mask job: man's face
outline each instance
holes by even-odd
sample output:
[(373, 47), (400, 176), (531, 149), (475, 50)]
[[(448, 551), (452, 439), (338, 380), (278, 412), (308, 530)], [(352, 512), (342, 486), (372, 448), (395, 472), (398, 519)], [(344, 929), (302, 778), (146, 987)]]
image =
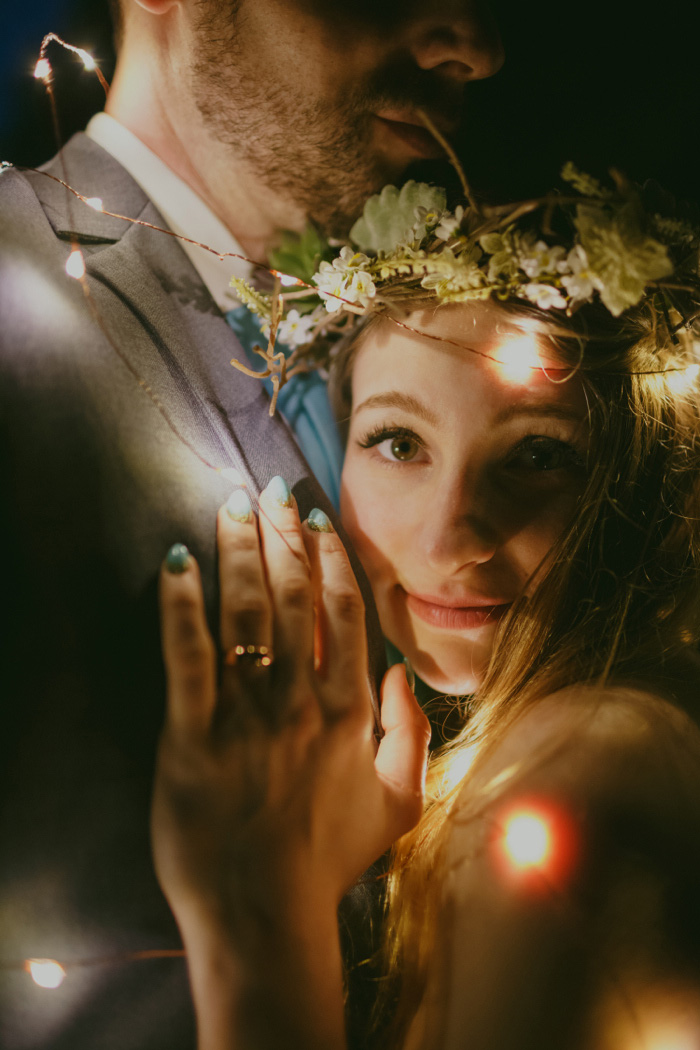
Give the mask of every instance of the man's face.
[(205, 0), (194, 7), (192, 78), (195, 99), (205, 124), (264, 185), (303, 210), (330, 235), (345, 232), (368, 196), (386, 183), (396, 181), (411, 161), (444, 154), (420, 121), (417, 111), (423, 108), (442, 132), (449, 135), (459, 121), (465, 82), (491, 75), (500, 67), (502, 56), (498, 33), (479, 0), (357, 0)]

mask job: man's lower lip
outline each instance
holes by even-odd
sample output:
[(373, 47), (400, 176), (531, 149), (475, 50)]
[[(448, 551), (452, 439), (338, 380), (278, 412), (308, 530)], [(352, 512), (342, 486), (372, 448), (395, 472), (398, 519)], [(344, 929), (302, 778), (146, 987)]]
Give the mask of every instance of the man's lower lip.
[(419, 156), (432, 159), (444, 157), (444, 151), (442, 147), (433, 137), (427, 129), (416, 125), (391, 120), (377, 116), (377, 120), (382, 129), (386, 129), (399, 138)]
[(509, 604), (505, 604), (490, 606), (466, 607), (450, 607), (432, 604), (407, 593), (406, 600), (409, 610), (420, 619), (434, 627), (450, 630), (467, 630), (497, 623), (509, 608)]

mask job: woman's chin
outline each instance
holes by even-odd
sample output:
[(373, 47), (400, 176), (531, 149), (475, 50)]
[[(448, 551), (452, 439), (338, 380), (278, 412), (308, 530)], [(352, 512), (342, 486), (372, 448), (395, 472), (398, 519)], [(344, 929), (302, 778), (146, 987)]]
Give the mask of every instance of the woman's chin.
[(436, 667), (432, 660), (426, 665), (417, 654), (413, 665), (414, 671), (423, 682), (436, 692), (454, 696), (469, 695), (477, 691), (483, 678), (483, 674), (475, 673), (473, 669), (453, 669)]

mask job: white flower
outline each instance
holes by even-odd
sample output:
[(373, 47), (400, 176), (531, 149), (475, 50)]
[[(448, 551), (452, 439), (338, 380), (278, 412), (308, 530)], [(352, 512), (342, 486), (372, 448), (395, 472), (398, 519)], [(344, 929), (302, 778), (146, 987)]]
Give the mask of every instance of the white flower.
[(314, 275), (313, 280), (319, 290), (319, 294), (324, 303), (326, 310), (331, 313), (339, 309), (342, 305), (341, 299), (345, 298), (346, 286), (349, 281), (349, 274), (340, 271), (324, 260), (320, 265), (319, 271)]
[(445, 241), (449, 240), (459, 231), (465, 210), (463, 206), (458, 206), (453, 214), (447, 212), (442, 216), (438, 225), (434, 232), (436, 237), (441, 240)]
[(529, 278), (536, 278), (543, 274), (556, 272), (558, 263), (565, 256), (565, 249), (560, 246), (551, 247), (541, 240), (533, 244), (523, 241), (518, 260), (520, 267)]
[(589, 301), (593, 296), (596, 286), (593, 276), (588, 268), (588, 260), (584, 249), (579, 245), (575, 245), (569, 252), (565, 260), (560, 261), (557, 268), (562, 275), (562, 284), (566, 290), (572, 304)]
[[(348, 246), (344, 246), (341, 250), (340, 255), (333, 260), (332, 265), (333, 269), (342, 272), (348, 272), (363, 269), (370, 264), (370, 260), (368, 256)], [(321, 267), (325, 266), (322, 262)]]
[(529, 283), (522, 286), (522, 290), (526, 297), (532, 302), (536, 304), (538, 308), (545, 310), (553, 308), (557, 308), (561, 309), (566, 307), (566, 301), (558, 289), (548, 284)]
[(279, 324), (277, 334), (280, 341), (290, 347), (302, 346), (309, 341), (312, 331), (319, 319), (312, 312), (302, 315), (295, 309), (291, 309)]
[(342, 271), (327, 263), (321, 263), (318, 273), (313, 278), (319, 290), (319, 294), (323, 301), (328, 312), (334, 312), (347, 303), (367, 306), (369, 302), (376, 294), (376, 289), (370, 274), (361, 270), (350, 270)]
[(371, 299), (375, 297), (376, 293), (376, 288), (369, 273), (358, 271), (353, 276), (351, 284), (346, 290), (347, 294), (346, 297), (352, 302), (356, 302), (363, 306), (368, 306)]

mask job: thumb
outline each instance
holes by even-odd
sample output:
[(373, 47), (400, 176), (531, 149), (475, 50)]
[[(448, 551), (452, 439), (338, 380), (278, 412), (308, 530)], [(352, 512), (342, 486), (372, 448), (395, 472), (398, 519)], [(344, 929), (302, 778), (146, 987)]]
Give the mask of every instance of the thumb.
[(428, 749), (431, 733), (430, 725), (408, 684), (404, 665), (398, 663), (387, 671), (381, 686), (381, 721), (384, 732), (375, 759), (375, 770), (391, 797), (400, 824), (406, 824), (396, 834), (403, 834), (419, 820), (423, 810)]

